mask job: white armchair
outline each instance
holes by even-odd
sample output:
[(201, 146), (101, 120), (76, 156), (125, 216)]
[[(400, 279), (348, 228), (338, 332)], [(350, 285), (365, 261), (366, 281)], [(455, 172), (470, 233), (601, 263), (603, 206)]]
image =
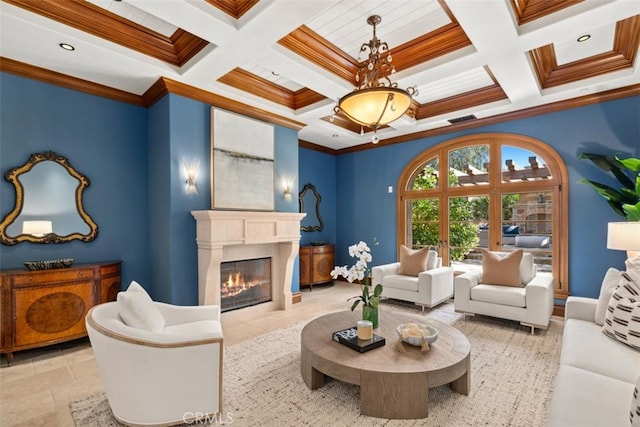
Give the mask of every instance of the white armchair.
[(482, 284), (483, 270), (469, 271), (455, 278), (455, 292), (454, 303), (455, 311), (464, 314), (478, 314), (519, 321), (523, 325), (532, 327), (530, 332), (534, 333), (535, 328), (547, 330), (553, 310), (554, 304), (553, 276), (539, 274), (533, 260), (533, 254), (524, 252), (520, 264), (520, 279), (523, 286), (518, 287), (489, 284)]
[(116, 419), (127, 425), (169, 425), (195, 421), (199, 418), (221, 413), (222, 388), (223, 335), (221, 327), (219, 306), (202, 306), (184, 307), (155, 302), (149, 300), (162, 316), (163, 326), (152, 331), (126, 325), (119, 312), (119, 302), (106, 303), (93, 307), (86, 316), (86, 326), (110, 406)]
[(414, 276), (399, 274), (400, 262), (381, 265), (372, 268), (372, 284), (383, 284), (383, 296), (412, 302), (422, 307), (423, 312), (425, 307), (431, 308), (453, 297), (454, 288), (453, 283), (453, 268), (442, 266), (442, 260), (435, 251), (430, 251), (432, 256), (435, 260), (434, 266), (423, 271)]

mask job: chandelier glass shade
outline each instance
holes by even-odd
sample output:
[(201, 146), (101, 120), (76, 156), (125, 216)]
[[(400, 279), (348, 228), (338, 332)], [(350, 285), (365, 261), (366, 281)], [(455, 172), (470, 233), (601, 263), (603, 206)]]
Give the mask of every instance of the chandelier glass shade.
[(380, 16), (374, 15), (367, 18), (367, 23), (373, 26), (373, 38), (367, 43), (363, 43), (360, 49), (360, 53), (367, 52), (369, 57), (360, 63), (355, 79), (357, 86), (352, 92), (339, 99), (337, 104), (334, 108), (334, 113), (342, 113), (349, 119), (358, 124), (376, 130), (398, 119), (408, 111), (412, 103), (412, 97), (418, 93), (415, 87), (410, 87), (405, 90), (398, 88), (396, 83), (391, 82), (389, 75), (395, 73), (395, 67), (391, 64), (392, 58), (387, 42), (381, 42), (376, 36), (376, 25), (381, 22)]
[(411, 105), (411, 97), (406, 91), (396, 88), (380, 87), (366, 89), (356, 90), (342, 98), (339, 103), (339, 108), (349, 119), (358, 124), (372, 128), (376, 130), (379, 126), (388, 124), (400, 118), (408, 109)]

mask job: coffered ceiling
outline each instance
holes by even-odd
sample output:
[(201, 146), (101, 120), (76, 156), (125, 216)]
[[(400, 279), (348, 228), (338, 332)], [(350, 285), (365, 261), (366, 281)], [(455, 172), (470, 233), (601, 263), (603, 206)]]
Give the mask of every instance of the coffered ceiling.
[[(637, 57), (640, 40), (640, 0), (181, 0), (4, 0), (0, 5), (2, 70), (70, 85), (85, 91), (143, 105), (151, 105), (164, 90), (198, 98), (215, 105), (299, 129), (300, 140), (337, 150), (370, 143), (372, 133), (338, 115), (330, 117), (337, 99), (353, 90), (360, 46), (372, 38), (372, 27), (365, 22), (374, 13), (383, 17), (376, 36), (389, 44), (396, 72), (391, 78), (401, 88), (416, 86), (420, 91), (409, 114), (377, 132), (383, 142), (410, 139), (436, 129), (450, 128), (525, 111), (540, 111), (568, 100), (591, 102), (640, 93), (640, 62)], [(72, 44), (74, 51), (62, 50), (60, 43)], [(585, 42), (576, 41), (585, 34), (591, 36)]]

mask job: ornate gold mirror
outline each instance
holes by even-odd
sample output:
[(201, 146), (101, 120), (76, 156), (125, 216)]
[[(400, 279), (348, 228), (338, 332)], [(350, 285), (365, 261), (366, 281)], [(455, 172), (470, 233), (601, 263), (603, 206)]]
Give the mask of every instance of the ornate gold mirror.
[(22, 242), (45, 243), (62, 243), (74, 240), (90, 241), (96, 238), (98, 231), (98, 226), (84, 210), (82, 197), (84, 189), (90, 185), (89, 179), (74, 169), (66, 158), (51, 151), (32, 154), (25, 164), (7, 171), (4, 178), (15, 186), (16, 198), (14, 209), (4, 217), (0, 223), (0, 240), (3, 244), (12, 245)]
[(313, 184), (307, 183), (299, 194), (299, 212), (308, 214), (301, 220), (301, 231), (322, 231), (324, 224), (320, 214), (319, 205), (320, 207), (321, 197)]

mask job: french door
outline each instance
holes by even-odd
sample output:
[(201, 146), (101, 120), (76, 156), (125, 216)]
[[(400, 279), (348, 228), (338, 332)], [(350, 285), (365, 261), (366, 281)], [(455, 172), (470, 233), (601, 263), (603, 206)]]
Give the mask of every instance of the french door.
[(477, 268), (481, 262), (481, 250), (504, 251), (522, 250), (533, 254), (537, 270), (554, 278), (556, 297), (564, 298), (568, 295), (567, 282), (567, 242), (568, 196), (566, 192), (566, 167), (555, 151), (540, 141), (519, 135), (503, 134), (479, 134), (456, 139), (432, 148), (417, 156), (404, 170), (398, 185), (398, 245), (404, 244), (414, 248), (430, 247), (437, 250), (445, 263), (460, 271)]

